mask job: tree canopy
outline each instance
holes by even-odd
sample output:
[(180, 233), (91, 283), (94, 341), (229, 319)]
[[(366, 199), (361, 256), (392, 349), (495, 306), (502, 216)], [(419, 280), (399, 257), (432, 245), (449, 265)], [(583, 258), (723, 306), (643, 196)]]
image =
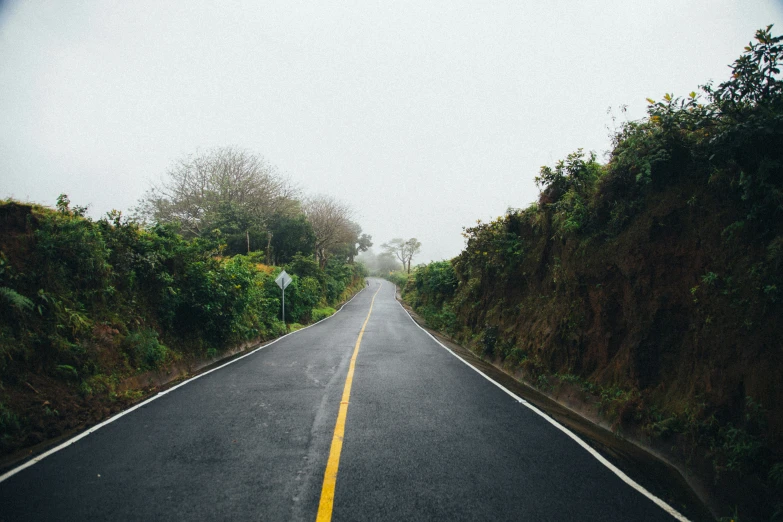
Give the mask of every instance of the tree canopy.
[(281, 217), (294, 217), (299, 213), (298, 190), (262, 157), (242, 150), (226, 147), (212, 150), (202, 154), (192, 154), (178, 160), (166, 173), (160, 183), (152, 187), (143, 197), (137, 210), (138, 215), (148, 222), (177, 224), (185, 237), (201, 236), (218, 229), (227, 236), (241, 236), (247, 243), (251, 238), (257, 243), (250, 248), (256, 251), (266, 246), (267, 232), (273, 219)]
[(319, 195), (306, 200), (303, 205), (304, 212), (313, 229), (315, 240), (315, 253), (320, 266), (324, 267), (331, 256), (339, 256), (343, 261), (353, 262), (355, 256), (360, 252), (364, 251), (372, 245), (371, 236), (362, 233), (361, 226), (352, 221), (353, 213), (348, 205), (331, 196)]

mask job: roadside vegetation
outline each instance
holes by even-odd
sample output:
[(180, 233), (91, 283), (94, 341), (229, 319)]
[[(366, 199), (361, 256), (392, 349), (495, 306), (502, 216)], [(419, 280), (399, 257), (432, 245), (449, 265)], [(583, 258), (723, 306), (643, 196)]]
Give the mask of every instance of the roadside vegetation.
[(536, 180), (541, 190), (538, 203), (464, 230), (466, 249), (454, 259), (418, 267), (410, 277), (399, 280), (406, 300), (433, 326), (467, 345), (483, 357), (550, 394), (566, 389), (583, 394), (585, 403), (594, 405), (617, 433), (640, 440), (685, 466), (710, 492), (713, 509), (746, 520), (783, 519), (783, 237), (783, 88), (779, 68), (783, 47), (769, 27), (759, 31), (732, 68), (732, 77), (719, 85), (706, 85), (682, 98), (667, 93), (662, 100), (649, 100), (647, 118), (623, 123), (617, 131), (607, 163), (601, 164), (594, 154), (578, 150), (552, 167), (542, 167)]
[[(114, 212), (96, 221), (86, 216), (86, 208), (75, 206), (62, 194), (55, 209), (9, 200), (0, 203), (0, 456), (94, 423), (146, 394), (143, 375), (174, 373), (242, 346), (273, 338), (334, 313), (335, 307), (364, 286), (365, 267), (352, 259), (372, 242), (350, 218), (350, 207), (327, 197), (304, 199), (269, 172), (252, 170), (263, 162), (228, 148), (183, 163), (201, 166), (191, 173), (180, 164), (175, 168), (180, 180), (196, 174), (204, 176), (198, 194), (148, 193), (135, 220)], [(286, 326), (281, 319), (281, 290), (273, 280), (284, 268), (294, 279), (286, 291)], [(333, 209), (329, 215), (306, 213), (316, 205)], [(220, 178), (228, 170), (233, 176)], [(318, 234), (329, 234), (328, 242)]]

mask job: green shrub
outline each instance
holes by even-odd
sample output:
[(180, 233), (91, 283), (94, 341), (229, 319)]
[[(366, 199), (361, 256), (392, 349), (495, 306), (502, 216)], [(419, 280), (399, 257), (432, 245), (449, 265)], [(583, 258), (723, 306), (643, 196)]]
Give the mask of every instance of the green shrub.
[(167, 347), (159, 342), (158, 333), (150, 329), (145, 329), (129, 333), (123, 341), (123, 348), (130, 355), (137, 368), (148, 369), (155, 369), (162, 365), (166, 361), (169, 351)]
[(408, 281), (409, 276), (406, 272), (402, 271), (395, 271), (388, 274), (384, 275), (384, 278), (388, 280), (400, 288), (404, 289)]
[(597, 163), (595, 153), (589, 154), (586, 159), (581, 148), (576, 152), (568, 155), (566, 160), (558, 162), (554, 169), (547, 166), (542, 167), (539, 174), (536, 178), (536, 183), (541, 189), (541, 202), (545, 203), (553, 214), (552, 222), (557, 231), (556, 235), (562, 239), (577, 232), (587, 226), (590, 216), (590, 205), (597, 181), (604, 173), (603, 167)]
[(428, 303), (427, 304), (438, 305), (452, 298), (457, 288), (457, 281), (453, 266), (449, 261), (441, 261), (439, 262), (434, 262), (417, 269), (413, 276), (414, 285), (418, 298), (416, 305)]
[(334, 314), (337, 311), (333, 308), (329, 307), (323, 308), (312, 309), (312, 321), (317, 322)]
[(325, 284), (325, 274), (318, 264), (313, 255), (305, 256), (301, 254), (296, 254), (290, 262), (285, 265), (285, 270), (290, 274), (294, 274), (300, 277), (310, 277), (316, 279), (321, 285)]
[(286, 289), (286, 313), (287, 319), (293, 322), (306, 323), (310, 320), (313, 309), (322, 299), (322, 288), (317, 279), (313, 277), (307, 277), (301, 278), (296, 275), (292, 275), (292, 281)]
[(336, 304), (340, 302), (346, 289), (350, 286), (353, 280), (353, 269), (349, 266), (339, 261), (335, 256), (328, 260), (325, 268), (326, 278), (326, 302), (329, 304)]

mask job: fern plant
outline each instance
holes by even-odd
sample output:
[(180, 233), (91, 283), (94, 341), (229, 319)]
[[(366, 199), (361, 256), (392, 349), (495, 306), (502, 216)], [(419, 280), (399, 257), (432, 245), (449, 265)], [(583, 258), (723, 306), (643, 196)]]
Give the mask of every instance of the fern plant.
[(0, 295), (12, 306), (18, 310), (22, 311), (27, 310), (33, 310), (34, 304), (30, 299), (7, 287), (0, 287)]

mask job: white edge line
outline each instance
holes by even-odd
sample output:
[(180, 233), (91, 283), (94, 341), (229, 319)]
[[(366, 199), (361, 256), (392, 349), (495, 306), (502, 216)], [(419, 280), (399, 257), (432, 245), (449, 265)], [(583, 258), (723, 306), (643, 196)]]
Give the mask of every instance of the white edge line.
[(682, 522), (690, 522), (688, 519), (668, 504), (647, 490), (623, 472), (571, 431), (540, 410), (512, 392), (468, 362), (442, 343), (429, 332), (416, 322), (398, 300), (400, 306), (413, 323), (423, 331), (439, 345), (470, 368), (520, 403), (533, 411), (572, 439), (624, 482), (649, 499), (673, 517)]
[(98, 430), (106, 425), (167, 394), (206, 375), (223, 368), (268, 347), (289, 336), (314, 326), (337, 315), (341, 310), (357, 296), (365, 290), (367, 285), (358, 292), (341, 306), (335, 313), (317, 322), (295, 331), (286, 334), (258, 347), (250, 352), (225, 363), (208, 371), (201, 373), (190, 378), (141, 402), (90, 428), (57, 446), (29, 460), (23, 464), (11, 470), (0, 476), (0, 484), (4, 481), (23, 470), (34, 465), (49, 456), (75, 443)]

